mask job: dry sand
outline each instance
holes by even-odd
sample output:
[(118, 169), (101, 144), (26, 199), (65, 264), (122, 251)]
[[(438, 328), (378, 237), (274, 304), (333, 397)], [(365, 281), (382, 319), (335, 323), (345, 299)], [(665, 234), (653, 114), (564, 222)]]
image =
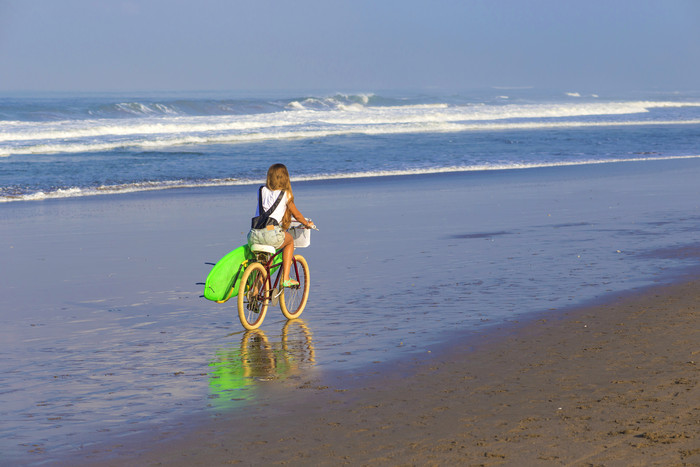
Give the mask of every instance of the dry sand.
[(272, 415), (262, 408), (248, 419), (222, 418), (182, 438), (165, 434), (138, 457), (116, 453), (111, 465), (490, 465), (663, 465), (700, 465), (700, 390), (698, 386), (700, 351), (699, 314), (700, 280), (678, 285), (654, 288), (636, 295), (542, 319), (447, 348), (367, 378), (359, 387), (339, 383), (329, 386), (307, 381), (298, 391), (313, 396), (290, 402), (288, 413)]

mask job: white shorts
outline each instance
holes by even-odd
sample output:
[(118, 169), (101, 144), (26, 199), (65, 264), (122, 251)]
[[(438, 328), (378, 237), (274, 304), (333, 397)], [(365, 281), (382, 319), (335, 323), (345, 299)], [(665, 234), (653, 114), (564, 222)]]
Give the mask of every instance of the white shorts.
[(284, 241), (285, 237), (285, 233), (280, 226), (274, 226), (272, 230), (264, 229), (251, 229), (247, 237), (248, 245), (259, 244), (272, 246), (277, 249), (280, 248)]

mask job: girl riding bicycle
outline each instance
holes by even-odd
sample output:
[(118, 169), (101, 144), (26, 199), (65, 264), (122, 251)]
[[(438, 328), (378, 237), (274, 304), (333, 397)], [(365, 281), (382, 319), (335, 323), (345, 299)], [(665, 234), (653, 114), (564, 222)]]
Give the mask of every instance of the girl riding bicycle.
[(286, 231), (290, 225), (292, 216), (306, 228), (315, 228), (314, 224), (303, 216), (295, 205), (288, 172), (286, 166), (278, 163), (271, 166), (267, 173), (266, 185), (261, 187), (258, 194), (258, 205), (252, 227), (247, 237), (249, 245), (259, 244), (272, 246), (276, 249), (283, 249), (283, 268), (282, 287), (288, 287), (300, 285), (297, 281), (289, 277), (291, 262), (294, 255), (294, 244), (293, 237)]

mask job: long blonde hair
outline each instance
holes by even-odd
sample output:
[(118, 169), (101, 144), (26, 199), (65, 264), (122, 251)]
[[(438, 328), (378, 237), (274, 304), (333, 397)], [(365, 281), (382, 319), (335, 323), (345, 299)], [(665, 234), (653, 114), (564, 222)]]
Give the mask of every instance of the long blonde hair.
[[(293, 202), (294, 198), (291, 187), (289, 174), (286, 166), (280, 163), (271, 165), (267, 172), (266, 187), (270, 190), (285, 190), (288, 204)], [(287, 208), (282, 220), (282, 229), (288, 229), (291, 223), (291, 211)]]

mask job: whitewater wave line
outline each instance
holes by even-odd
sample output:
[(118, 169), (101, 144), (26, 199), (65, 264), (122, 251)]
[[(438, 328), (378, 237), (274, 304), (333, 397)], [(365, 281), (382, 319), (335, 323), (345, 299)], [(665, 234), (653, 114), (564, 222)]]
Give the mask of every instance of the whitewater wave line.
[(22, 146), (0, 146), (0, 157), (7, 157), (12, 155), (105, 152), (120, 149), (165, 149), (179, 146), (254, 143), (269, 140), (285, 140), (321, 138), (356, 134), (373, 135), (380, 135), (422, 133), (453, 133), (473, 131), (535, 130), (558, 129), (569, 129), (599, 127), (661, 126), (682, 125), (700, 125), (700, 118), (691, 120), (665, 120), (602, 122), (530, 122), (461, 124), (457, 123), (433, 123), (335, 127), (315, 130), (291, 130), (285, 131), (211, 135), (193, 135), (137, 140), (131, 139), (107, 142), (56, 142), (52, 144), (41, 144)]
[[(446, 173), (469, 172), (479, 172), (580, 166), (634, 162), (646, 162), (670, 160), (677, 160), (700, 159), (700, 154), (696, 155), (601, 159), (561, 162), (495, 164), (481, 164), (458, 166), (386, 170), (360, 171), (344, 173), (325, 173), (291, 177), (293, 182), (334, 180), (399, 176), (424, 175)], [(179, 180), (165, 181), (147, 181), (134, 183), (114, 185), (105, 185), (95, 188), (68, 187), (47, 192), (39, 191), (32, 193), (17, 195), (0, 195), (0, 202), (33, 201), (66, 198), (74, 198), (103, 195), (114, 195), (138, 192), (157, 191), (172, 189), (220, 187), (229, 186), (254, 185), (265, 183), (264, 179), (229, 178), (204, 180), (196, 182)]]
[(98, 138), (124, 136), (169, 135), (177, 134), (255, 130), (266, 131), (272, 129), (296, 126), (301, 128), (311, 125), (352, 125), (361, 126), (434, 123), (486, 122), (495, 120), (588, 117), (646, 113), (653, 108), (684, 107), (699, 107), (700, 103), (637, 101), (624, 102), (573, 104), (533, 104), (500, 106), (480, 104), (450, 107), (446, 104), (435, 104), (407, 106), (365, 107), (328, 110), (314, 110), (302, 109), (264, 114), (209, 116), (167, 116), (139, 118), (135, 120), (124, 119), (69, 120), (53, 122), (30, 122), (0, 121), (0, 142), (23, 142), (43, 140), (68, 140), (82, 138)]

